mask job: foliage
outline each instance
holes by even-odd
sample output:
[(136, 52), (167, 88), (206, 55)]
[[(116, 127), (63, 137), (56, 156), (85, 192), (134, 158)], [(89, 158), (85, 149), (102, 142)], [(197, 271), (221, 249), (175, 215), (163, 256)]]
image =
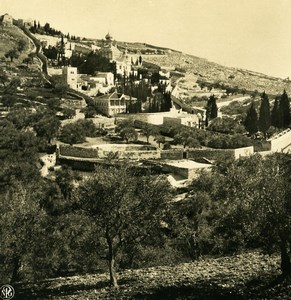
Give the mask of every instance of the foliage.
[(279, 103), (280, 97), (276, 97), (275, 100), (271, 113), (271, 125), (275, 127), (279, 128), (280, 124), (280, 118), (279, 107)]
[(1, 278), (6, 282), (13, 282), (21, 280), (21, 270), (22, 266), (29, 263), (30, 259), (33, 259), (29, 255), (35, 245), (36, 245), (38, 236), (40, 236), (43, 229), (42, 221), (45, 216), (44, 210), (40, 208), (39, 203), (37, 186), (24, 186), (19, 183), (15, 183), (13, 188), (11, 188), (6, 192), (1, 195), (1, 202), (0, 204), (2, 212), (0, 222), (1, 222), (0, 231), (1, 235), (4, 239), (0, 246)]
[(243, 133), (246, 131), (245, 130), (244, 126), (240, 124), (240, 122), (236, 119), (229, 117), (224, 117), (222, 118), (216, 118), (212, 120), (207, 129), (208, 130), (225, 134), (230, 134)]
[(267, 132), (271, 124), (270, 107), (269, 99), (267, 94), (264, 92), (261, 97), (261, 103), (259, 111), (259, 116), (258, 123), (260, 131), (264, 133), (265, 137), (266, 137)]
[(116, 67), (115, 69), (115, 63), (111, 63), (109, 60), (98, 53), (90, 52), (87, 56), (83, 57), (83, 61), (79, 60), (73, 58), (72, 61), (72, 66), (74, 67), (78, 67), (78, 72), (84, 74), (88, 74), (95, 75), (93, 74), (97, 71), (106, 72), (111, 72), (115, 74)]
[(113, 167), (107, 168), (99, 168), (94, 175), (84, 182), (78, 189), (78, 200), (82, 208), (91, 216), (93, 221), (99, 229), (99, 234), (106, 240), (107, 260), (109, 265), (110, 279), (111, 284), (116, 287), (118, 286), (116, 270), (118, 263), (118, 255), (122, 247), (139, 244), (144, 239), (151, 236), (160, 226), (160, 222), (165, 212), (168, 195), (168, 186), (165, 180), (161, 178), (148, 176), (136, 177), (124, 165), (120, 168)]
[(257, 112), (255, 108), (254, 102), (252, 102), (252, 103), (247, 112), (247, 113), (246, 117), (244, 121), (244, 125), (246, 129), (249, 134), (250, 135), (251, 135), (255, 134), (258, 130), (258, 119)]
[(165, 142), (165, 137), (161, 135), (157, 135), (155, 138), (155, 140), (158, 144), (159, 148), (160, 146), (160, 144), (164, 144)]
[(291, 225), (290, 218), (290, 189), (289, 185), (291, 172), (290, 163), (290, 155), (275, 154), (266, 158), (256, 155), (251, 157), (228, 162), (224, 166), (203, 174), (193, 181), (190, 193), (187, 202), (183, 203), (182, 211), (176, 210), (184, 216), (187, 211), (185, 222), (179, 230), (178, 235), (185, 234), (185, 230), (190, 230), (187, 236), (191, 233), (193, 238), (191, 243), (182, 245), (189, 247), (184, 251), (194, 251), (194, 257), (205, 253), (227, 253), (250, 248), (262, 247), (270, 253), (276, 249), (281, 252), (281, 268), (283, 273), (291, 273), (291, 266), (289, 254)]
[(98, 157), (98, 153), (97, 149), (88, 148), (74, 147), (66, 145), (60, 145), (59, 149), (60, 151), (60, 155), (67, 156), (77, 157), (90, 158), (96, 158)]
[(216, 102), (216, 99), (214, 95), (211, 95), (208, 100), (207, 102), (206, 109), (206, 117), (208, 121), (217, 117), (218, 109)]
[(14, 183), (14, 181), (20, 181), (25, 183), (30, 182), (39, 176), (37, 164), (37, 152), (39, 144), (39, 141), (32, 132), (18, 130), (9, 120), (1, 120), (0, 125), (1, 136), (0, 137), (0, 189), (5, 189)]
[(199, 147), (200, 145), (199, 141), (197, 137), (195, 137), (195, 133), (194, 131), (187, 128), (185, 128), (180, 131), (174, 136), (174, 143), (183, 145), (184, 148), (186, 148), (186, 146), (191, 147)]
[(19, 53), (18, 52), (16, 49), (12, 49), (10, 50), (5, 53), (5, 57), (8, 58), (10, 58), (11, 62), (13, 62), (13, 60), (18, 58), (19, 57)]
[(141, 128), (141, 132), (142, 132), (145, 137), (146, 135), (147, 141), (148, 144), (149, 142), (149, 138), (150, 136), (154, 136), (157, 135), (158, 131), (157, 131), (156, 127), (148, 123), (143, 123), (142, 127)]
[(129, 143), (129, 141), (136, 141), (138, 137), (138, 135), (134, 127), (134, 121), (130, 119), (126, 119), (124, 120), (123, 120), (118, 124), (116, 128), (116, 132), (119, 134), (122, 139), (126, 141), (126, 143)]
[(86, 137), (94, 137), (98, 134), (96, 125), (92, 122), (94, 121), (86, 119), (84, 120), (78, 120), (72, 123), (65, 124), (62, 128), (59, 137), (62, 142), (67, 143), (71, 145), (73, 144), (82, 143), (85, 141)]
[(22, 39), (21, 38), (18, 42), (18, 46), (17, 49), (20, 53), (24, 51), (26, 46), (26, 41)]
[(68, 89), (68, 85), (67, 84), (59, 83), (60, 84), (56, 84), (56, 85), (53, 90), (53, 91), (60, 99), (67, 96)]
[(50, 47), (43, 49), (43, 52), (45, 56), (49, 59), (54, 60), (56, 60), (58, 56), (58, 49), (55, 47), (48, 46)]
[(40, 119), (33, 125), (33, 129), (34, 129), (38, 137), (44, 138), (50, 143), (53, 138), (56, 137), (60, 126), (60, 122), (57, 117), (52, 115), (46, 114), (44, 114), (41, 119)]
[(70, 108), (66, 107), (64, 108), (62, 108), (62, 112), (65, 118), (68, 119), (72, 119), (76, 114), (76, 113), (75, 109)]
[(288, 96), (286, 92), (286, 90), (284, 90), (284, 91), (280, 98), (279, 103), (278, 114), (279, 112), (279, 128), (287, 128), (290, 124), (290, 105)]

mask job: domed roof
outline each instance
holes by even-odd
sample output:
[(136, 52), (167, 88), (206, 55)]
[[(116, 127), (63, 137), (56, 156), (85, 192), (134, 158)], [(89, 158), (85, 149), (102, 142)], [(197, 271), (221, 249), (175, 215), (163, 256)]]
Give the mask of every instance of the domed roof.
[(112, 37), (109, 33), (109, 31), (105, 37), (106, 40), (112, 40)]

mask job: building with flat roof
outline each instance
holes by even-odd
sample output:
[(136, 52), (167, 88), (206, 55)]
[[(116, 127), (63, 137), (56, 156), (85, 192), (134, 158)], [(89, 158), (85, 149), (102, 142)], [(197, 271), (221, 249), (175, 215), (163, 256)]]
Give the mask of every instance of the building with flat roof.
[(64, 67), (62, 71), (63, 76), (63, 80), (65, 84), (66, 84), (71, 88), (77, 90), (78, 88), (78, 76), (77, 67)]
[(162, 163), (164, 171), (173, 173), (178, 175), (182, 177), (183, 178), (191, 180), (198, 176), (198, 171), (203, 170), (211, 170), (212, 166), (212, 164), (199, 163), (192, 160), (182, 159), (184, 160), (174, 160), (166, 161)]

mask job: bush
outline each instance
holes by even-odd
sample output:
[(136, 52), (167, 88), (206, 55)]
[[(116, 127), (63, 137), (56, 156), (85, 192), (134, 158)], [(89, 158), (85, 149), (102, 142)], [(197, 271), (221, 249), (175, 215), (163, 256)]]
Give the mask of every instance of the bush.
[(71, 123), (64, 125), (61, 131), (60, 137), (59, 137), (62, 142), (67, 143), (71, 145), (73, 144), (82, 143), (85, 141), (86, 137), (93, 137), (100, 136), (100, 131), (93, 122), (94, 121), (90, 120), (84, 119), (86, 120), (79, 120), (73, 123)]
[(167, 150), (171, 149), (171, 144), (169, 142), (165, 142), (167, 143), (164, 143), (163, 148), (163, 150)]
[(97, 158), (98, 156), (98, 150), (96, 149), (88, 148), (84, 148), (76, 147), (65, 145), (60, 145), (59, 151), (60, 149), (60, 155), (65, 156), (79, 157), (86, 158)]

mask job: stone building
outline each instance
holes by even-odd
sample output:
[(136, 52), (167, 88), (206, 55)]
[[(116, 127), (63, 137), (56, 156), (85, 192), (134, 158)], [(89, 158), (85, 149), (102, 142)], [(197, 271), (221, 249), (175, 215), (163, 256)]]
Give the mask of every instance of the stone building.
[(13, 24), (13, 17), (6, 13), (7, 14), (2, 15), (0, 18), (0, 24), (4, 26), (12, 26)]
[(130, 101), (134, 101), (137, 99), (135, 98), (131, 98), (130, 100), (130, 97), (123, 94), (118, 94), (116, 91), (112, 92), (112, 93), (100, 96), (95, 98), (94, 102), (95, 104), (97, 109), (105, 115), (108, 116), (115, 116), (118, 114), (122, 113), (126, 113), (127, 109), (127, 105)]
[[(133, 57), (128, 54), (126, 48), (124, 52), (120, 51), (114, 44), (112, 36), (108, 33), (105, 37), (105, 39), (103, 47), (98, 51), (102, 56), (106, 58), (111, 62), (115, 62), (116, 64), (116, 74), (118, 74), (122, 76), (128, 76), (131, 74), (137, 75), (137, 73), (134, 62), (137, 59), (133, 60), (132, 58)], [(138, 59), (137, 62), (139, 61)]]
[(64, 67), (62, 71), (63, 76), (63, 80), (65, 84), (66, 84), (71, 88), (77, 90), (78, 88), (78, 75), (77, 68), (75, 67)]

